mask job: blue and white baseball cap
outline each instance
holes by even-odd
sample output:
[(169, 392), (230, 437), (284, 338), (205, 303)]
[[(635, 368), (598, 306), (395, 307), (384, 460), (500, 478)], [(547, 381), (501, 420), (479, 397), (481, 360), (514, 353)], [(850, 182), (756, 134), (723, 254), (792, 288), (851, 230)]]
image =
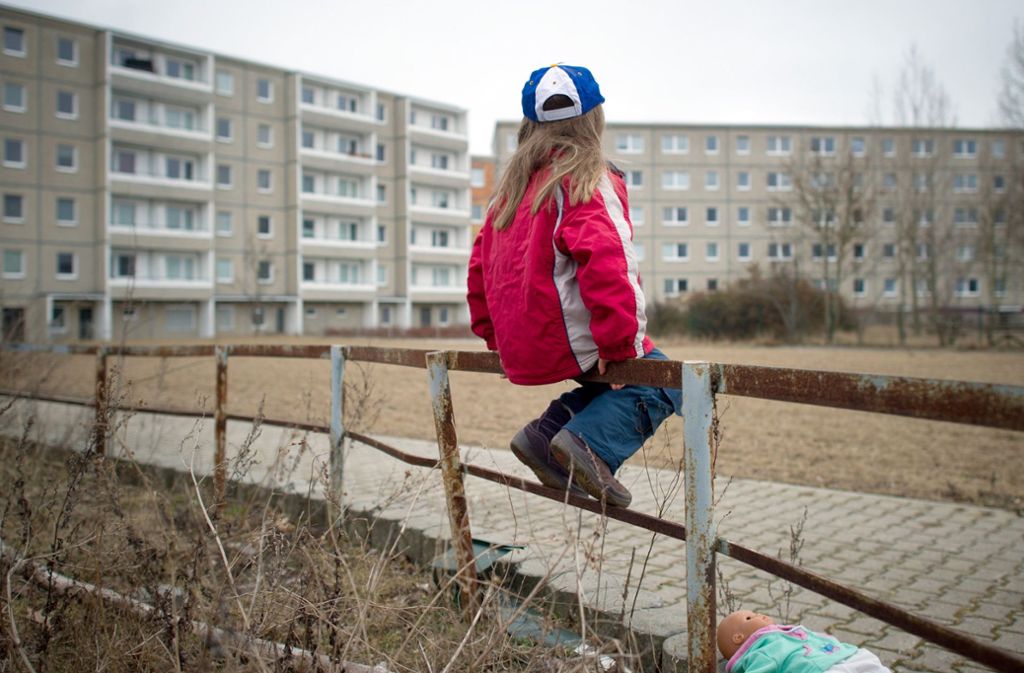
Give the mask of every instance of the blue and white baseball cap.
[[(522, 104), (524, 116), (534, 121), (543, 122), (557, 121), (581, 116), (605, 101), (599, 90), (599, 86), (589, 70), (585, 68), (560, 64), (556, 64), (533, 71), (522, 91)], [(557, 95), (567, 96), (573, 102), (573, 106), (544, 111), (543, 106), (548, 99)]]

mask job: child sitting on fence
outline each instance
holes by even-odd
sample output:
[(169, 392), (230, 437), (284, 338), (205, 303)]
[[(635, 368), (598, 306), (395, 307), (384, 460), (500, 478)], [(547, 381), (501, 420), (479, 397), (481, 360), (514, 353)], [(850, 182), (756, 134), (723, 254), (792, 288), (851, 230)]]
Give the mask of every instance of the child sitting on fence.
[[(506, 376), (514, 384), (539, 385), (574, 379), (596, 368), (603, 375), (609, 362), (641, 358), (667, 360), (646, 334), (645, 299), (639, 277), (623, 173), (606, 162), (602, 152), (603, 96), (588, 69), (557, 64), (533, 72), (522, 91), (523, 120), (518, 131), (518, 145), (499, 183), (484, 225), (475, 242), (469, 266), (468, 297), (473, 331), (499, 354)], [(633, 496), (613, 475), (672, 412), (681, 413), (680, 390), (581, 382), (580, 386), (552, 401), (542, 415), (521, 429), (510, 442), (514, 453), (546, 486), (588, 494), (616, 506), (628, 506)]]
[(865, 649), (840, 642), (831, 636), (810, 631), (800, 625), (778, 625), (768, 616), (741, 609), (732, 613), (720, 622), (717, 632), (718, 649), (727, 660), (726, 673), (891, 673), (874, 654)]

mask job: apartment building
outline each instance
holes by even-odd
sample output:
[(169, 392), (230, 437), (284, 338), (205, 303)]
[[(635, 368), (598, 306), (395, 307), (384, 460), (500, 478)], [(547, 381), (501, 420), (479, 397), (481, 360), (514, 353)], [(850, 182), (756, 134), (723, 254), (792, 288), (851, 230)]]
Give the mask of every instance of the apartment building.
[(471, 207), (472, 239), (473, 241), (483, 224), (486, 213), (495, 188), (496, 164), (493, 156), (487, 156), (473, 155), (471, 159)]
[(327, 334), (333, 331), (385, 327), (405, 328), (466, 323), (465, 280), (471, 237), (470, 162), (465, 109), (308, 73), (303, 73), (0, 6), (3, 46), (0, 56), (2, 163), (0, 167), (2, 266), (0, 281), (4, 336), (10, 340), (55, 341), (82, 339), (201, 337), (238, 334)]
[[(658, 302), (682, 300), (696, 291), (714, 291), (749, 275), (755, 265), (763, 276), (784, 267), (822, 286), (835, 286), (853, 308), (891, 312), (898, 306), (927, 305), (935, 291), (945, 307), (971, 309), (984, 306), (1019, 312), (1023, 303), (1020, 207), (1007, 200), (1011, 192), (1023, 188), (1024, 141), (1019, 133), (989, 129), (879, 128), (609, 123), (604, 133), (604, 153), (626, 174), (637, 257), (648, 298)], [(813, 208), (814, 192), (834, 188), (836, 179), (848, 180), (848, 205), (862, 198), (855, 217), (864, 217), (853, 239), (839, 245), (833, 241), (835, 208)], [(499, 171), (516, 147), (517, 122), (499, 122), (495, 128), (494, 151)], [(907, 260), (906, 228), (898, 225), (906, 217), (915, 218), (914, 249)]]

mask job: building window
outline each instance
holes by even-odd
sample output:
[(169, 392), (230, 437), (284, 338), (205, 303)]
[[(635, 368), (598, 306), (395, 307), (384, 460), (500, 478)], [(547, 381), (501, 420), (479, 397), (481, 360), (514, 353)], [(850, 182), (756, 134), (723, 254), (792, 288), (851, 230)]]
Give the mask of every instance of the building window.
[(681, 134), (668, 134), (661, 137), (661, 145), (662, 153), (667, 154), (685, 154), (689, 152), (688, 136)]
[(961, 227), (976, 227), (978, 223), (978, 211), (974, 208), (969, 208), (959, 207), (954, 209), (954, 225)]
[(738, 155), (750, 155), (750, 137), (747, 135), (738, 135), (736, 138), (736, 150)]
[(3, 218), (5, 222), (20, 223), (24, 221), (24, 199), (22, 195), (18, 194), (4, 194), (3, 201)]
[(835, 244), (828, 244), (824, 246), (820, 243), (814, 243), (812, 246), (812, 258), (819, 261), (823, 256), (823, 252), (827, 251), (828, 261), (834, 261), (837, 259), (836, 254), (836, 248)]
[(313, 87), (307, 86), (303, 86), (301, 90), (301, 103), (311, 105), (315, 104), (315, 91)]
[(5, 249), (3, 252), (3, 277), (10, 279), (20, 279), (25, 277), (25, 271), (24, 252), (20, 250), (15, 250)]
[(1001, 175), (994, 175), (993, 178), (993, 190), (997, 193), (1003, 193), (1005, 190), (1005, 176)]
[(3, 85), (3, 109), (7, 111), (21, 113), (26, 111), (26, 89), (24, 85), (8, 82)]
[(260, 238), (268, 238), (272, 237), (272, 226), (271, 217), (267, 215), (259, 215), (257, 221), (257, 233)]
[(257, 80), (257, 98), (260, 103), (269, 103), (273, 101), (273, 85), (271, 81), (267, 79), (261, 78)]
[(215, 76), (215, 82), (216, 94), (224, 96), (229, 96), (233, 95), (234, 87), (234, 76), (229, 72), (218, 70)]
[(231, 236), (233, 232), (233, 214), (228, 211), (218, 211), (216, 215), (216, 221), (215, 226), (217, 235), (223, 237)]
[(737, 245), (737, 256), (739, 261), (747, 262), (751, 260), (751, 248), (749, 242), (739, 242)]
[(376, 107), (376, 119), (379, 121), (386, 121), (386, 108), (384, 104), (378, 103)]
[(766, 137), (766, 153), (769, 155), (787, 155), (791, 153), (791, 138), (788, 136), (777, 136), (771, 135)]
[(719, 187), (718, 171), (714, 170), (710, 170), (706, 172), (705, 189), (709, 191), (717, 191)]
[(485, 180), (485, 171), (481, 168), (472, 168), (471, 173), (470, 186), (476, 188), (480, 188), (484, 186)]
[(854, 296), (861, 297), (866, 295), (867, 282), (862, 278), (853, 278), (853, 292)]
[(768, 258), (774, 260), (779, 261), (792, 260), (792, 245), (789, 243), (777, 243), (773, 242), (768, 244)]
[(719, 153), (719, 146), (718, 137), (715, 135), (710, 135), (705, 137), (705, 153), (710, 155)]
[(737, 224), (741, 226), (747, 226), (751, 224), (750, 213), (750, 208), (746, 206), (741, 206), (737, 208)]
[(737, 174), (737, 189), (741, 191), (749, 191), (751, 187), (750, 173), (747, 171), (739, 171)]
[(718, 226), (719, 222), (718, 211), (718, 207), (706, 207), (706, 216), (705, 220), (707, 226)]
[(690, 185), (689, 174), (687, 171), (664, 171), (662, 175), (662, 188), (668, 190), (688, 190)]
[(67, 252), (58, 252), (56, 256), (56, 276), (58, 280), (73, 280), (77, 278), (76, 257), (73, 253)]
[(884, 279), (883, 284), (883, 295), (887, 297), (893, 297), (897, 295), (897, 279), (889, 277)]
[(997, 139), (992, 141), (991, 147), (991, 151), (993, 158), (1001, 159), (1005, 158), (1006, 153), (1005, 150), (1005, 143), (1002, 139)]
[(707, 261), (714, 262), (719, 260), (719, 246), (717, 242), (706, 242), (706, 252), (705, 256)]
[(75, 172), (77, 169), (77, 157), (76, 149), (73, 145), (67, 144), (58, 144), (56, 147), (56, 167), (58, 171), (65, 172)]
[(168, 58), (165, 62), (165, 75), (170, 78), (187, 80), (188, 81), (194, 81), (195, 77), (195, 63), (190, 61), (178, 58)]
[(25, 144), (23, 140), (7, 138), (4, 142), (4, 149), (3, 164), (5, 167), (22, 168), (26, 167)]
[(968, 278), (957, 278), (955, 285), (955, 295), (961, 297), (971, 297), (978, 296), (979, 292), (980, 284), (978, 279), (973, 277)]
[(643, 136), (634, 134), (620, 134), (616, 136), (616, 149), (618, 153), (625, 154), (635, 154), (644, 152), (644, 140)]
[(195, 330), (195, 310), (193, 306), (189, 305), (187, 306), (168, 306), (165, 311), (165, 327), (168, 332), (191, 332)]
[(666, 261), (688, 261), (688, 243), (669, 243), (662, 245), (662, 258)]
[(813, 136), (810, 141), (810, 149), (811, 153), (824, 156), (830, 156), (835, 154), (836, 145), (834, 136)]
[(973, 245), (961, 245), (957, 247), (956, 256), (957, 260), (961, 262), (969, 262), (974, 259), (975, 251)]
[(787, 207), (768, 207), (768, 224), (771, 226), (789, 226), (792, 222), (792, 210)]
[(972, 139), (954, 139), (953, 144), (953, 153), (955, 158), (975, 158), (977, 155), (977, 141)]
[(645, 212), (643, 206), (636, 206), (630, 205), (628, 215), (630, 223), (636, 226), (640, 226), (644, 224), (645, 220)]
[(303, 130), (301, 136), (301, 144), (303, 148), (310, 149), (315, 149), (315, 135), (313, 131)]
[(885, 173), (883, 176), (883, 182), (882, 186), (885, 191), (895, 191), (897, 187), (897, 178), (895, 173)]
[(854, 156), (859, 157), (865, 156), (866, 152), (866, 142), (864, 137), (858, 136), (851, 138), (850, 145), (851, 154)]
[(378, 143), (376, 146), (376, 152), (375, 157), (377, 162), (385, 162), (386, 158), (386, 152), (384, 144)]
[(706, 282), (707, 291), (713, 292), (718, 290), (718, 278), (708, 278)]
[(678, 294), (688, 292), (688, 279), (669, 279), (665, 279), (664, 284), (664, 294), (667, 296), (678, 296)]
[(216, 170), (216, 174), (217, 186), (220, 188), (230, 188), (232, 185), (232, 166), (224, 164), (218, 164)]
[(637, 189), (643, 187), (643, 172), (639, 170), (632, 170), (624, 172), (624, 182), (628, 188)]
[(884, 259), (894, 259), (896, 255), (896, 245), (893, 243), (884, 243), (882, 249), (882, 255)]
[(376, 188), (376, 199), (378, 203), (387, 203), (386, 186), (378, 184)]
[(932, 139), (921, 139), (917, 138), (912, 140), (912, 153), (914, 157), (920, 158), (933, 156), (934, 142)]
[(261, 260), (258, 262), (257, 275), (257, 279), (260, 284), (270, 284), (273, 280), (273, 263), (267, 260)]
[(4, 53), (8, 55), (22, 57), (26, 56), (26, 43), (24, 30), (12, 27), (4, 27), (4, 40), (3, 45)]
[(77, 95), (71, 92), (60, 90), (57, 92), (56, 109), (56, 114), (58, 118), (67, 119), (73, 119), (77, 118)]
[(232, 283), (234, 279), (233, 266), (233, 260), (226, 258), (218, 258), (216, 262), (216, 279), (218, 283)]
[(634, 255), (637, 261), (644, 261), (645, 257), (645, 245), (641, 242), (633, 241), (633, 245)]
[(56, 218), (59, 225), (68, 226), (72, 226), (77, 223), (75, 199), (67, 197), (58, 197), (56, 200)]
[(219, 117), (216, 122), (216, 137), (219, 142), (229, 142), (232, 140), (233, 132), (232, 120), (229, 118)]
[(271, 171), (268, 169), (259, 169), (257, 175), (257, 187), (259, 192), (266, 193), (270, 193), (272, 190), (272, 186)]
[(63, 306), (53, 305), (52, 310), (48, 327), (49, 327), (50, 331), (57, 333), (62, 333), (66, 331), (66, 316), (65, 307)]
[(269, 148), (273, 146), (273, 135), (271, 126), (267, 124), (262, 124), (258, 125), (257, 143), (260, 147)]
[(859, 261), (863, 261), (865, 258), (865, 245), (862, 243), (855, 243), (853, 246), (853, 256), (854, 260)]
[(978, 174), (955, 174), (953, 180), (953, 189), (954, 193), (976, 193), (978, 190)]
[(302, 277), (304, 282), (315, 282), (315, 273), (316, 267), (314, 262), (304, 261), (302, 268)]
[(387, 243), (387, 230), (386, 225), (377, 225), (377, 243), (382, 245)]
[(883, 155), (887, 157), (894, 157), (896, 154), (896, 150), (895, 141), (892, 137), (887, 137), (882, 139), (882, 147)]
[(680, 206), (678, 207), (669, 207), (663, 208), (663, 214), (662, 221), (664, 225), (681, 226), (688, 225), (688, 211), (687, 207)]
[(792, 188), (792, 182), (790, 176), (784, 172), (769, 171), (766, 175), (766, 183), (768, 191), (790, 191)]

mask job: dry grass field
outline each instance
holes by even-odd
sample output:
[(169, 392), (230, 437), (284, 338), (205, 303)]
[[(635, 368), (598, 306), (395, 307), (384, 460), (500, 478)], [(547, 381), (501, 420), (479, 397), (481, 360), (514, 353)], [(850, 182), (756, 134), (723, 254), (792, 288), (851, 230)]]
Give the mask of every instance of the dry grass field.
[[(723, 434), (716, 463), (720, 475), (942, 500), (964, 501), (1013, 509), (1024, 508), (1024, 434), (945, 423), (734, 397), (721, 396), (718, 406)], [(861, 372), (1024, 385), (1024, 352), (836, 347), (772, 347), (661, 340), (658, 346), (672, 358), (812, 369)], [(231, 358), (229, 370), (229, 409), (236, 413), (256, 413), (261, 406), (269, 419), (327, 420), (330, 393), (328, 363), (314, 360)], [(461, 442), (503, 448), (512, 434), (571, 384), (519, 388), (493, 375), (453, 372), (451, 377), (456, 421)], [(434, 434), (425, 370), (351, 363), (345, 375), (370, 403), (369, 410), (350, 422), (369, 433), (432, 439)], [(123, 363), (129, 399), (156, 406), (213, 408), (214, 368), (213, 359), (130, 359)], [(92, 395), (93, 367), (91, 359), (32, 356), (31, 362), (7, 360), (0, 370), (0, 386), (27, 386), (85, 397)], [(682, 419), (673, 417), (632, 461), (659, 467), (680, 464)], [(337, 342), (418, 348), (478, 350), (482, 343), (468, 340), (415, 340), (344, 338)]]

